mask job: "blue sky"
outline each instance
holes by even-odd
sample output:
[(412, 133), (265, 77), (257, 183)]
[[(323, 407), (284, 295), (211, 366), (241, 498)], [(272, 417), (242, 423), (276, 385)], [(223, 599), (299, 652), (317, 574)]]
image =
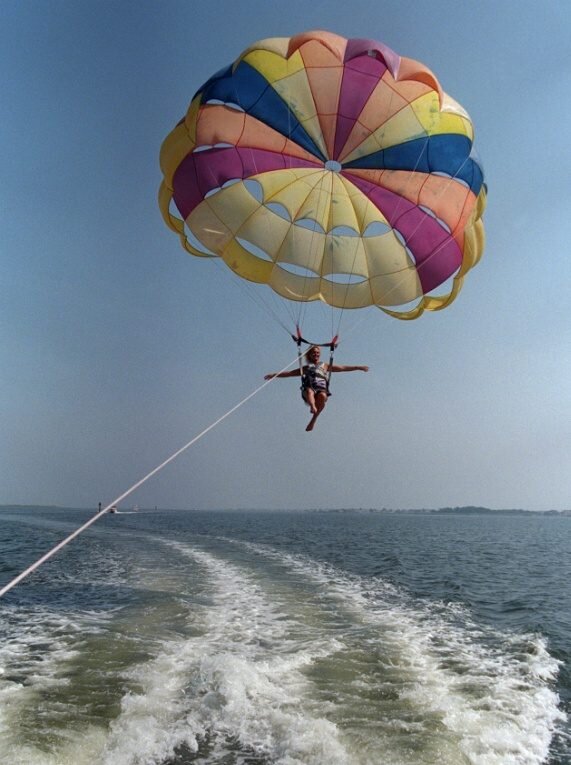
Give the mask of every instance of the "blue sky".
[(295, 381), (275, 381), (130, 497), (129, 504), (178, 508), (423, 507), (474, 504), (497, 508), (562, 509), (571, 507), (571, 328), (567, 309), (571, 284), (570, 258), (571, 156), (568, 148), (571, 6), (565, 2), (479, 2), (436, 1), (266, 2), (26, 2), (0, 4), (0, 422), (0, 503), (95, 506), (112, 500), (257, 387), (266, 373), (284, 367), (295, 355), (295, 345), (218, 267), (188, 257), (162, 222), (155, 198), (161, 177), (157, 159), (162, 140), (183, 115), (196, 88), (256, 39), (321, 28), (350, 37), (372, 37), (433, 68), (444, 88), (471, 112), (489, 189), (486, 252), (453, 307), (410, 323), (393, 321), (377, 311), (343, 318), (338, 363), (369, 363), (370, 374), (337, 375), (332, 399), (312, 435), (304, 432), (307, 417)]

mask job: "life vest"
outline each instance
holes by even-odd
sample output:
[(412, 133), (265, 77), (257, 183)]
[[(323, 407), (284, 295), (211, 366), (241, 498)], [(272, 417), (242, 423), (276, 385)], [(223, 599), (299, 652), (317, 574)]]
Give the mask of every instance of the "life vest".
[(309, 363), (309, 364), (304, 365), (302, 379), (302, 391), (304, 391), (308, 388), (312, 388), (315, 390), (322, 390), (328, 393), (328, 386), (329, 376), (326, 364), (322, 363), (316, 364)]

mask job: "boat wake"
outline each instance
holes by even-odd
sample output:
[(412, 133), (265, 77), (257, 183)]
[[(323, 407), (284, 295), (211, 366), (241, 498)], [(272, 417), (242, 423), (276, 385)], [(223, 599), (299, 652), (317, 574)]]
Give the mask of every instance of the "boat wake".
[[(22, 614), (10, 626), (11, 639), (0, 652), (4, 717), (0, 721), (0, 756), (11, 752), (10, 763), (134, 765), (200, 763), (215, 765), (537, 765), (546, 762), (552, 737), (562, 717), (552, 685), (559, 668), (540, 636), (503, 633), (475, 623), (463, 607), (417, 600), (382, 579), (354, 576), (304, 557), (285, 554), (269, 546), (200, 536), (192, 544), (152, 537), (152, 548), (132, 566), (131, 575), (147, 598), (145, 610), (117, 609), (100, 616), (35, 613)], [(79, 692), (89, 675), (90, 694)]]

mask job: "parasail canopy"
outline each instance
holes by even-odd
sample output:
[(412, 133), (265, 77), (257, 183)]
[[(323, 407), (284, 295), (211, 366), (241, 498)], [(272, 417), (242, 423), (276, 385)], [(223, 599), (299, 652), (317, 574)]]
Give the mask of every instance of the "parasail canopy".
[(486, 195), (482, 169), (473, 148), (473, 126), (465, 110), (443, 91), (434, 74), (419, 62), (400, 56), (382, 43), (316, 31), (285, 38), (265, 39), (249, 47), (234, 63), (211, 77), (195, 94), (186, 115), (165, 140), (161, 152), (162, 182), (159, 197), (162, 214), (190, 254), (221, 258), (239, 277), (270, 286), (279, 295), (292, 301), (322, 301), (339, 308), (360, 308), (373, 305), (398, 318), (415, 319), (425, 310), (439, 310), (454, 300), (468, 271), (478, 262), (484, 247), (483, 213)]

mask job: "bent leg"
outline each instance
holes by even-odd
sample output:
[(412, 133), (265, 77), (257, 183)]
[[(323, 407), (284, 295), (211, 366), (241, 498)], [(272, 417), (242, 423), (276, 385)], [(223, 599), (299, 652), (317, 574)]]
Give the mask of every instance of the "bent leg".
[(315, 394), (312, 388), (308, 387), (303, 391), (303, 397), (306, 402), (310, 408), (311, 413), (315, 415), (318, 410), (317, 410)]
[(315, 411), (311, 419), (306, 428), (308, 432), (312, 430), (319, 415), (323, 410), (327, 401), (327, 395), (325, 391), (319, 391), (314, 394), (315, 407)]

